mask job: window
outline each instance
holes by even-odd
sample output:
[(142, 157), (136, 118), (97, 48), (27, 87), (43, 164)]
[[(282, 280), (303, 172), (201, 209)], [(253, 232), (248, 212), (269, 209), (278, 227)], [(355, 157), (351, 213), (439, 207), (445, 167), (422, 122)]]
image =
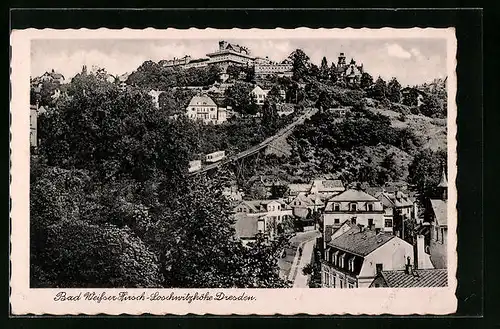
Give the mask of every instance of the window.
[(342, 254), (340, 257), (340, 263), (339, 267), (344, 268), (345, 266), (345, 261), (344, 263), (345, 259), (345, 254)]
[(344, 284), (343, 279), (340, 279), (340, 288), (342, 289)]
[(348, 270), (352, 272), (354, 271), (354, 257), (350, 259), (349, 258), (348, 265)]
[(357, 204), (353, 203), (350, 205), (351, 212), (352, 211), (357, 211)]
[(382, 270), (383, 272), (383, 264), (379, 263), (377, 264), (376, 265), (376, 273), (379, 274)]
[(335, 218), (334, 221), (335, 224), (339, 224), (340, 223), (340, 219), (339, 218)]
[(357, 220), (357, 218), (356, 217), (352, 217), (351, 222), (352, 224), (356, 224)]
[(332, 274), (331, 283), (331, 285), (334, 289), (336, 286), (336, 278), (335, 274)]
[(334, 211), (340, 211), (340, 205), (336, 203), (335, 205), (334, 203)]
[(444, 243), (444, 228), (441, 228), (441, 243)]
[(368, 225), (369, 227), (373, 226), (374, 222), (374, 220), (370, 218), (369, 220), (368, 218)]
[(368, 204), (367, 207), (368, 211), (371, 211), (369, 212), (373, 211), (373, 204)]
[(439, 230), (437, 226), (435, 229), (435, 236), (436, 234), (435, 239), (437, 241), (439, 241)]
[(385, 227), (388, 227), (389, 228), (393, 226), (392, 223), (392, 219), (388, 218), (386, 218), (385, 221)]

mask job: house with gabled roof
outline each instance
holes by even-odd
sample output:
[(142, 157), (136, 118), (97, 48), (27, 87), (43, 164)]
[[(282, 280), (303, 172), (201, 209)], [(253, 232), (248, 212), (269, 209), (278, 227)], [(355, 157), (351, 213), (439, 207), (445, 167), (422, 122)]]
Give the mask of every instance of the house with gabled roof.
[(324, 256), (322, 262), (322, 287), (333, 288), (348, 288), (369, 287), (375, 278), (381, 271), (388, 270), (404, 270), (407, 262), (412, 263), (414, 258), (412, 245), (390, 233), (367, 228), (360, 226), (355, 226), (346, 231), (328, 242), (324, 251)]
[(221, 124), (227, 121), (227, 112), (226, 108), (218, 107), (216, 103), (208, 96), (203, 94), (199, 94), (192, 97), (186, 109), (186, 116), (193, 120), (200, 120), (206, 124), (210, 123), (215, 124)]
[(328, 199), (345, 191), (345, 187), (341, 179), (314, 179), (310, 191), (311, 194), (315, 194), (319, 196), (324, 200)]
[[(344, 222), (349, 221), (354, 224), (358, 224), (365, 227), (377, 229), (383, 231), (392, 232), (392, 228), (393, 222), (384, 222), (384, 209), (380, 200), (359, 189), (349, 189), (329, 199), (326, 204), (323, 215), (323, 232), (328, 232), (327, 226), (331, 226), (334, 230), (340, 227)], [(325, 242), (330, 237), (324, 237)]]
[(233, 208), (236, 216), (243, 214), (250, 217), (259, 217), (263, 222), (263, 227), (262, 232), (272, 238), (276, 233), (277, 225), (283, 223), (283, 221), (290, 219), (293, 215), (292, 210), (283, 199), (275, 199), (271, 200), (242, 200)]

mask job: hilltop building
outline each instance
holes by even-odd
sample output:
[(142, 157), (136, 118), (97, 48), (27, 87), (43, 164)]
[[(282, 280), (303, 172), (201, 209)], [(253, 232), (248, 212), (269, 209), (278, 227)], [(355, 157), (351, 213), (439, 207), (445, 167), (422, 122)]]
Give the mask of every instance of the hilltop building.
[(209, 97), (205, 95), (197, 95), (192, 98), (186, 109), (186, 113), (187, 117), (193, 120), (200, 120), (206, 124), (210, 123), (215, 124), (221, 124), (227, 121), (227, 108), (218, 107), (216, 103)]
[(267, 56), (266, 58), (256, 58), (254, 62), (255, 76), (261, 78), (272, 75), (291, 77), (292, 75), (293, 62), (288, 58), (280, 62), (275, 62), (270, 60)]
[(211, 64), (215, 64), (222, 68), (224, 73), (229, 65), (253, 65), (254, 63), (255, 57), (252, 56), (249, 49), (245, 47), (235, 44), (230, 43), (225, 41), (220, 41), (218, 50), (214, 52), (210, 53), (206, 55), (210, 59), (208, 63)]
[(356, 61), (353, 58), (347, 65), (345, 55), (342, 51), (338, 58), (336, 69), (337, 75), (339, 79), (344, 81), (350, 85), (356, 85), (360, 83), (362, 75), (364, 71), (363, 69), (363, 65), (357, 65)]
[(51, 72), (46, 72), (41, 76), (38, 78), (33, 79), (36, 81), (38, 81), (36, 80), (43, 82), (54, 82), (62, 84), (63, 83), (65, 79), (63, 75), (57, 72), (56, 73), (54, 69), (52, 69)]

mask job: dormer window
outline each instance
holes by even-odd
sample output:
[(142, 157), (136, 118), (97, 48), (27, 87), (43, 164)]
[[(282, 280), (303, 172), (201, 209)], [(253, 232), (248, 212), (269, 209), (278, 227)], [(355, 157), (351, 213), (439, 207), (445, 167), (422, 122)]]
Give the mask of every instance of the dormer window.
[(351, 203), (350, 206), (350, 210), (353, 211), (357, 211), (357, 204), (355, 203)]
[(367, 206), (367, 210), (371, 212), (372, 210), (373, 212), (373, 204), (368, 204)]
[(336, 203), (334, 205), (334, 211), (340, 211), (340, 204)]
[(352, 272), (354, 271), (354, 258), (353, 256), (350, 260), (349, 258), (348, 265), (348, 270)]

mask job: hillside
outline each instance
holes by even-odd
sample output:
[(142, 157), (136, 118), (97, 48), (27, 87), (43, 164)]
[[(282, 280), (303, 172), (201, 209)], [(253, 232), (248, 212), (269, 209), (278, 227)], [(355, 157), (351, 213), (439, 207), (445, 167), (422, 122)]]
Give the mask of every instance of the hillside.
[(404, 121), (402, 121), (401, 113), (386, 109), (379, 109), (371, 107), (370, 110), (374, 113), (379, 113), (390, 118), (392, 127), (399, 128), (409, 128), (417, 136), (422, 139), (422, 148), (428, 148), (434, 151), (447, 149), (447, 134), (446, 119), (432, 118), (422, 115), (409, 114), (404, 116)]

